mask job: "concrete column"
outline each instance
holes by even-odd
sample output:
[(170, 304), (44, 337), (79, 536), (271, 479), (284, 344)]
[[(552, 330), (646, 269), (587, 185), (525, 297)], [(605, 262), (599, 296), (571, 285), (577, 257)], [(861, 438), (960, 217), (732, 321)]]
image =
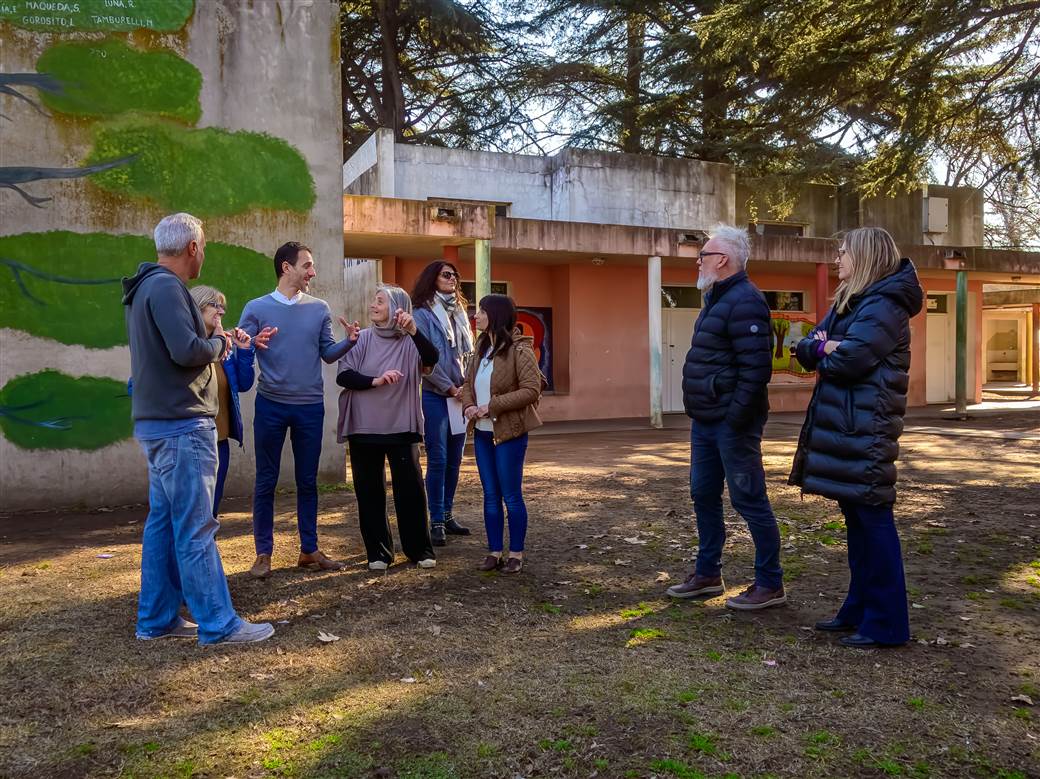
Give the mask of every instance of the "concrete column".
[(1033, 395), (1040, 394), (1040, 303), (1033, 303), (1031, 315), (1031, 332), (1032, 336), (1031, 355), (1031, 377), (1032, 391)]
[(491, 242), (487, 239), (475, 239), (474, 243), (476, 299), (475, 303), (479, 303), (482, 298), (490, 293), (491, 289)]
[(447, 262), (450, 262), (457, 265), (459, 258), (459, 247), (456, 245), (443, 245), (443, 254), (442, 259)]
[(966, 416), (967, 396), (967, 332), (968, 306), (967, 271), (959, 270), (956, 277), (956, 340), (955, 385), (956, 413), (960, 416)]
[(648, 322), (650, 398), (650, 422), (652, 427), (660, 429), (663, 425), (662, 336), (662, 312), (661, 257), (652, 255), (648, 260)]
[(821, 322), (828, 310), (828, 295), (829, 291), (828, 278), (828, 263), (816, 263), (815, 295), (816, 323)]

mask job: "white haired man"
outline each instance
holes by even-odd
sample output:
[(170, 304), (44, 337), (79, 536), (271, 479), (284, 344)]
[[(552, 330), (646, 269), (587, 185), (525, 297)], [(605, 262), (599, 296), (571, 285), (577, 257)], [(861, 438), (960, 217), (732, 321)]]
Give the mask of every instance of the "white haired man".
[[(234, 610), (215, 537), (219, 525), (212, 512), (217, 472), (216, 416), (218, 408), (218, 387), (213, 364), (227, 355), (233, 340), (248, 347), (250, 339), (242, 332), (215, 331), (209, 338), (202, 316), (184, 284), (200, 275), (206, 243), (200, 220), (180, 212), (161, 219), (154, 232), (158, 261), (141, 263), (135, 276), (123, 280), (125, 314), (131, 355), (133, 431), (147, 457), (149, 472), (149, 513), (143, 530), (141, 589), (139, 598), (136, 635), (141, 641), (169, 637), (198, 638), (199, 644), (259, 642), (275, 633), (270, 623), (254, 624), (243, 621)], [(197, 625), (178, 615), (182, 604), (186, 604)], [(261, 346), (270, 334), (254, 339)]]
[(721, 573), (721, 558), (726, 535), (723, 514), (722, 494), (728, 485), (731, 504), (747, 522), (755, 547), (755, 581), (741, 594), (727, 600), (726, 606), (742, 610), (760, 609), (786, 603), (779, 558), (780, 538), (776, 521), (767, 496), (761, 449), (762, 432), (768, 413), (767, 386), (772, 372), (770, 311), (763, 295), (749, 279), (745, 269), (751, 251), (747, 230), (719, 224), (699, 254), (698, 288), (704, 292), (704, 303), (696, 324), (683, 370), (684, 409), (691, 418), (691, 492), (698, 526), (699, 547), (695, 568), (683, 583), (670, 587), (667, 594), (678, 599), (721, 594), (725, 589)]

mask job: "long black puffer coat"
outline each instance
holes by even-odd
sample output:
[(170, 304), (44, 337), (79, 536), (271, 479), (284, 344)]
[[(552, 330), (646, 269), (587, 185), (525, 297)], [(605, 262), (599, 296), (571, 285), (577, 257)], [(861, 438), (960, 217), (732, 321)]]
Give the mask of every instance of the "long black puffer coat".
[(899, 269), (851, 299), (847, 311), (838, 315), (833, 307), (816, 329), (826, 331), (828, 340), (841, 341), (840, 346), (821, 359), (817, 355), (818, 342), (810, 334), (797, 345), (797, 358), (804, 367), (817, 370), (817, 381), (801, 432), (789, 483), (802, 486), (804, 492), (867, 505), (887, 505), (895, 502), (896, 466), (908, 390), (910, 358), (910, 319), (922, 309), (923, 291), (912, 261), (904, 258)]
[(756, 423), (764, 424), (768, 411), (768, 386), (772, 371), (771, 325), (769, 308), (764, 296), (749, 279), (744, 270), (716, 283), (706, 295), (704, 305), (695, 324), (691, 345), (684, 363), (682, 387), (685, 412), (693, 419), (705, 424), (724, 420), (735, 430), (746, 430)]

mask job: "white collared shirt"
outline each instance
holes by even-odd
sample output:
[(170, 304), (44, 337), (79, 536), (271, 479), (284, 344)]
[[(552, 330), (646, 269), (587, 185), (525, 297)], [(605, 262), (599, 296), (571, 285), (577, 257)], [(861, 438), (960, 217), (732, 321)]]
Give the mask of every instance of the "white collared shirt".
[[(485, 357), (480, 359), (474, 378), (474, 388), (477, 406), (485, 406), (490, 403), (491, 395), (491, 379), (494, 368), (494, 359)], [(477, 419), (476, 429), (492, 432), (494, 431), (493, 423), (489, 417)]]
[(289, 298), (276, 289), (271, 293), (271, 297), (280, 303), (287, 305), (294, 305), (299, 302), (302, 298), (303, 293), (300, 290), (293, 298)]

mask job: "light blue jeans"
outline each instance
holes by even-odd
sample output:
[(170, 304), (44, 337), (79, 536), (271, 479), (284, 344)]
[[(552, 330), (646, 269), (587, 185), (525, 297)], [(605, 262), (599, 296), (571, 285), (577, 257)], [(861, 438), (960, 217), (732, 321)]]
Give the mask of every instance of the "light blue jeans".
[(197, 623), (200, 644), (216, 643), (237, 630), (243, 623), (234, 610), (215, 537), (219, 525), (212, 512), (217, 470), (216, 431), (211, 428), (154, 440), (140, 441), (148, 462), (150, 510), (143, 530), (141, 587), (137, 621), (137, 634), (149, 637), (160, 636), (177, 626), (179, 609), (184, 602)]

